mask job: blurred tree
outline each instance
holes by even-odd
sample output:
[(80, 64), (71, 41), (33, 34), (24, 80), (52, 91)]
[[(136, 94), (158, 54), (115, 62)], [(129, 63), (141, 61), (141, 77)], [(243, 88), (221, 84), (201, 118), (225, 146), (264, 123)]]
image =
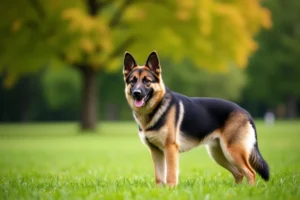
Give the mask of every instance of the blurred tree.
[(7, 73), (5, 81), (6, 87), (10, 87), (20, 75), (36, 70), (41, 67), (58, 65), (60, 60), (73, 66), (80, 71), (83, 80), (82, 95), (82, 117), (81, 124), (83, 129), (92, 129), (96, 128), (97, 112), (97, 87), (96, 80), (97, 72), (105, 70), (112, 71), (120, 68), (124, 50), (132, 51), (138, 60), (143, 59), (155, 48), (162, 57), (169, 57), (177, 61), (190, 58), (197, 66), (220, 70), (226, 69), (228, 65), (243, 67), (247, 65), (248, 56), (256, 50), (257, 46), (253, 38), (262, 27), (270, 27), (270, 19), (268, 10), (262, 7), (259, 0), (235, 0), (229, 1), (207, 0), (197, 1), (191, 0), (179, 1), (165, 0), (161, 1), (139, 0), (53, 0), (49, 1), (29, 0), (9, 1), (7, 0), (1, 3), (0, 13), (1, 12), (0, 24), (1, 31), (0, 70)]
[(246, 83), (246, 75), (244, 70), (231, 66), (227, 70), (223, 72), (212, 72), (202, 68), (196, 68), (192, 63), (188, 62), (184, 62), (180, 64), (171, 64), (163, 63), (162, 69), (163, 73), (164, 81), (171, 89), (189, 96), (200, 96), (215, 97), (227, 99), (234, 101), (236, 101), (240, 99), (241, 92), (244, 87)]
[[(71, 73), (65, 74), (64, 72), (71, 71), (71, 68), (63, 68), (60, 70), (55, 70), (51, 69), (36, 73), (23, 75), (13, 87), (9, 90), (3, 87), (4, 82), (4, 78), (0, 75), (0, 122), (8, 122), (51, 121), (73, 121), (79, 119), (79, 96), (80, 90), (78, 82), (80, 81), (78, 74), (74, 73), (74, 69)], [(66, 85), (61, 86), (62, 84)]]
[(80, 80), (80, 74), (72, 68), (65, 67), (65, 68), (58, 69), (52, 68), (48, 68), (44, 73), (41, 81), (43, 85), (43, 92), (46, 100), (48, 104), (53, 110), (66, 109), (71, 109), (75, 108), (79, 106), (79, 100), (81, 83)]
[[(37, 74), (33, 75), (25, 75), (19, 80), (17, 84), (15, 84), (13, 89), (9, 90), (2, 87), (4, 80), (0, 75), (0, 121), (17, 122), (15, 121), (22, 122), (26, 122), (30, 120), (34, 114), (33, 107), (31, 103), (35, 99), (37, 95), (35, 86), (37, 82)], [(19, 97), (22, 96), (22, 98)]]
[(257, 108), (259, 103), (264, 105), (265, 111), (269, 108), (273, 108), (273, 112), (280, 105), (285, 105), (286, 109), (286, 116), (293, 118), (297, 116), (297, 103), (300, 99), (300, 83), (299, 79), (300, 75), (300, 67), (299, 69), (300, 58), (299, 54), (300, 50), (300, 17), (299, 13), (300, 7), (300, 1), (286, 0), (281, 0), (277, 1), (267, 1), (266, 4), (272, 12), (273, 24), (273, 28), (267, 31), (263, 31), (258, 38), (260, 42), (260, 48), (250, 61), (249, 69), (247, 69), (249, 76), (249, 83), (244, 93), (245, 98), (244, 102), (252, 102)]

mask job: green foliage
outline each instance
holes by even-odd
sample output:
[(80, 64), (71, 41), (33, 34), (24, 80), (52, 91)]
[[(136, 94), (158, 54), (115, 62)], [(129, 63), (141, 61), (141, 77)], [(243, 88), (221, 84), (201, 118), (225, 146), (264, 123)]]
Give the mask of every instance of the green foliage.
[(255, 102), (263, 103), (269, 107), (276, 107), (278, 104), (285, 103), (288, 98), (293, 97), (299, 100), (300, 96), (300, 83), (299, 79), (300, 75), (300, 69), (298, 66), (300, 62), (299, 51), (300, 53), (300, 29), (299, 24), (300, 18), (299, 14), (300, 2), (291, 0), (280, 0), (278, 1), (269, 1), (265, 2), (266, 6), (271, 10), (273, 21), (273, 28), (267, 31), (263, 31), (258, 38), (261, 47), (253, 57), (247, 70), (249, 77), (249, 83), (245, 93), (245, 99), (246, 99), (254, 103)]
[(300, 178), (299, 169), (300, 155), (298, 131), (300, 127), (299, 121), (289, 122), (277, 122), (274, 127), (265, 126), (261, 122), (257, 124), (259, 145), (261, 152), (270, 165), (271, 171), (271, 181), (265, 182), (258, 176), (255, 187), (249, 187), (245, 182), (241, 185), (234, 185), (232, 176), (225, 170), (212, 161), (207, 154), (205, 148), (201, 147), (180, 155), (180, 180), (179, 185), (176, 189), (158, 188), (154, 186), (153, 168), (151, 158), (148, 151), (138, 138), (136, 124), (132, 122), (124, 123), (103, 123), (99, 131), (102, 135), (77, 135), (79, 130), (77, 124), (16, 124), (12, 125), (6, 124), (0, 124), (0, 199), (7, 199), (149, 199), (262, 199), (295, 200), (300, 198), (299, 182)]
[(167, 86), (173, 90), (189, 96), (202, 96), (223, 98), (231, 100), (239, 100), (241, 91), (244, 87), (246, 83), (246, 76), (244, 70), (231, 66), (226, 71), (220, 72), (212, 72), (205, 69), (194, 67), (192, 63), (186, 62), (181, 64), (172, 64), (164, 63), (162, 68), (164, 81)]
[(79, 106), (79, 100), (81, 88), (81, 82), (80, 75), (77, 70), (69, 67), (65, 67), (57, 69), (48, 68), (45, 72), (42, 78), (43, 90), (46, 100), (49, 105), (53, 110), (57, 110), (62, 108), (67, 109), (72, 109)]
[(0, 54), (0, 73), (4, 71), (7, 72), (6, 80), (4, 86), (11, 87), (19, 76), (26, 73), (35, 72), (42, 67), (45, 67), (50, 61), (56, 57), (57, 53), (52, 44), (55, 37), (53, 30), (56, 29), (60, 30), (60, 23), (56, 20), (59, 16), (54, 16), (58, 13), (50, 13), (46, 21), (44, 14), (45, 10), (35, 7), (35, 2), (39, 2), (34, 0), (31, 1), (21, 0), (16, 3), (15, 1), (3, 1), (0, 10), (1, 16), (0, 20), (1, 26), (1, 38), (0, 43), (2, 47)]
[(155, 48), (164, 57), (169, 57), (173, 60), (178, 61), (185, 59), (190, 59), (200, 67), (220, 70), (225, 68), (230, 64), (242, 67), (246, 66), (249, 55), (255, 50), (256, 46), (253, 37), (261, 28), (270, 26), (270, 19), (268, 11), (260, 5), (259, 0), (228, 1), (224, 2), (208, 0), (202, 1), (163, 1), (159, 2), (151, 1), (141, 1), (135, 0), (131, 1), (119, 0), (112, 1), (50, 0), (46, 1), (36, 0), (21, 0), (16, 3), (12, 1), (3, 1), (0, 10), (1, 15), (0, 22), (0, 33), (2, 49), (0, 53), (0, 71), (8, 71), (6, 86), (10, 87), (19, 75), (36, 70), (47, 65), (56, 58), (72, 65), (92, 68), (96, 70), (103, 69), (110, 71), (120, 68), (124, 51), (129, 49), (140, 58), (144, 57)]
[(270, 27), (270, 19), (269, 12), (261, 6), (259, 1), (251, 0), (221, 1), (209, 0), (199, 1), (187, 0), (185, 1), (165, 1), (165, 5), (158, 3), (153, 4), (149, 3), (139, 3), (133, 4), (124, 12), (124, 23), (128, 25), (122, 31), (118, 32), (120, 38), (124, 38), (124, 33), (133, 36), (133, 43), (128, 49), (136, 54), (138, 52), (137, 58), (140, 59), (149, 52), (155, 49), (163, 56), (172, 58), (172, 60), (179, 61), (185, 59), (189, 59), (193, 61), (197, 67), (202, 67), (210, 69), (219, 70), (225, 69), (231, 64), (241, 67), (246, 67), (248, 58), (257, 46), (253, 37), (262, 27)]

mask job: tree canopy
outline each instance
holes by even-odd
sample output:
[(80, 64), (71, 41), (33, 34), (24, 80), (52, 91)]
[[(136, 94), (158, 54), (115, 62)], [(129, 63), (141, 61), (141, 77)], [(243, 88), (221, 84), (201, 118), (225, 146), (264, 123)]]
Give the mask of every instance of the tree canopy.
[(300, 75), (300, 69), (298, 65), (300, 62), (299, 51), (300, 53), (300, 28), (299, 24), (300, 18), (299, 12), (300, 6), (300, 2), (291, 0), (281, 0), (277, 1), (270, 1), (266, 2), (266, 6), (272, 11), (273, 25), (272, 29), (263, 31), (259, 36), (260, 48), (251, 60), (249, 67), (247, 71), (249, 75), (249, 83), (245, 91), (245, 98), (249, 102), (256, 104), (260, 103), (265, 105), (265, 109), (273, 109), (274, 112), (278, 106), (283, 105), (287, 108), (286, 114), (292, 117), (296, 117), (297, 98), (299, 101), (300, 95), (300, 83), (299, 79)]
[(58, 64), (58, 60), (72, 65), (87, 66), (97, 70), (103, 68), (110, 70), (120, 67), (124, 49), (135, 53), (140, 60), (155, 48), (162, 56), (177, 60), (188, 58), (196, 62), (198, 66), (216, 69), (223, 69), (232, 64), (242, 67), (246, 67), (248, 58), (258, 46), (253, 38), (262, 27), (270, 27), (270, 18), (268, 10), (261, 6), (259, 0), (245, 0), (223, 1), (206, 0), (200, 1), (189, 0), (183, 1), (172, 1), (168, 0), (160, 1), (118, 0), (113, 1), (97, 0), (53, 0), (49, 1), (31, 0), (22, 0), (18, 1), (3, 1), (0, 9), (1, 13), (1, 42), (2, 50), (0, 56), (0, 71), (7, 71), (7, 86), (11, 85), (18, 75), (36, 70), (47, 65)]

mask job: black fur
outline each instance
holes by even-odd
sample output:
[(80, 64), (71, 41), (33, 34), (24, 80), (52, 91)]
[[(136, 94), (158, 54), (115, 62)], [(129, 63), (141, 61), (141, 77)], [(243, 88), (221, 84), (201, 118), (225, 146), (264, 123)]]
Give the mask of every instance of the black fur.
[[(166, 111), (162, 114), (160, 118), (153, 126), (148, 128), (146, 131), (153, 131), (158, 130), (165, 124), (166, 120), (166, 116), (168, 112), (171, 107), (175, 102), (175, 101), (174, 97), (173, 99), (171, 93), (166, 93), (163, 98), (163, 100), (159, 102), (159, 103), (153, 111), (148, 115), (149, 119), (152, 119), (153, 117), (163, 105), (163, 104), (167, 104), (166, 103), (167, 98), (171, 102), (166, 105), (167, 106)], [(177, 115), (179, 114), (177, 113), (176, 113)]]
[[(191, 98), (181, 94), (172, 91), (166, 88), (166, 94), (169, 94), (171, 97), (171, 101), (170, 105), (176, 104), (177, 109), (176, 118), (176, 125), (179, 117), (179, 102), (182, 102), (184, 109), (184, 113), (183, 120), (181, 124), (180, 129), (186, 136), (191, 137), (195, 139), (201, 140), (207, 136), (208, 134), (217, 129), (222, 127), (230, 114), (235, 111), (238, 111), (248, 113), (236, 104), (225, 100), (214, 98), (197, 98), (193, 97)], [(166, 116), (162, 115), (161, 119), (157, 123), (160, 125), (154, 125), (156, 131), (162, 126)]]
[(130, 70), (136, 66), (137, 66), (137, 64), (135, 60), (132, 55), (128, 52), (125, 53), (124, 64), (124, 70), (130, 71)]
[(254, 148), (251, 153), (250, 155), (250, 159), (249, 160), (251, 165), (260, 176), (266, 181), (268, 181), (270, 177), (270, 172), (269, 167), (267, 163), (263, 158), (260, 152), (258, 147), (257, 136), (256, 127), (252, 118), (250, 119), (250, 123), (253, 127), (255, 132), (256, 140), (256, 142)]

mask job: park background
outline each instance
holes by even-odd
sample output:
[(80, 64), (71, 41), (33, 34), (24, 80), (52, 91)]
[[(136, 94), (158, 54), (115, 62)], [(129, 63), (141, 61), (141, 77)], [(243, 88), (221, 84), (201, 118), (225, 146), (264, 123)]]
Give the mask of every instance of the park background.
[[(175, 199), (224, 199), (300, 199), (299, 183), (300, 155), (299, 141), (300, 81), (300, 1), (288, 0), (188, 0), (184, 1), (162, 0), (29, 0), (3, 0), (0, 7), (0, 182), (0, 199)], [(260, 151), (271, 167), (271, 182), (265, 183), (259, 178), (255, 188), (249, 188), (246, 184), (235, 188), (231, 175), (211, 161), (202, 147), (181, 156), (181, 171), (179, 188), (174, 191), (154, 187), (153, 172), (150, 156), (138, 139), (136, 125), (133, 120), (131, 111), (125, 99), (122, 69), (124, 52), (129, 50), (140, 65), (144, 65), (148, 55), (153, 50), (157, 51), (161, 61), (164, 82), (171, 89), (189, 96), (206, 96), (222, 98), (236, 102), (249, 111), (256, 118)], [(275, 114), (276, 124), (264, 124), (262, 119), (268, 111)]]
[(130, 51), (135, 57), (140, 65), (144, 64), (149, 53), (153, 50), (157, 51), (161, 59), (164, 81), (169, 88), (190, 96), (207, 96), (224, 98), (239, 103), (255, 117), (263, 117), (267, 111), (272, 111), (280, 118), (294, 119), (299, 111), (300, 95), (300, 69), (299, 65), (300, 39), (299, 16), (298, 11), (299, 3), (295, 1), (213, 1), (209, 0), (201, 1), (99, 1), (95, 0), (85, 1), (46, 1), (31, 0), (21, 1), (16, 5), (11, 1), (5, 1), (1, 7), (1, 14), (0, 95), (1, 106), (0, 113), (0, 122), (81, 121), (83, 129), (95, 128), (95, 123), (104, 120), (132, 120), (131, 112), (124, 97), (124, 86), (122, 72), (124, 51)]

